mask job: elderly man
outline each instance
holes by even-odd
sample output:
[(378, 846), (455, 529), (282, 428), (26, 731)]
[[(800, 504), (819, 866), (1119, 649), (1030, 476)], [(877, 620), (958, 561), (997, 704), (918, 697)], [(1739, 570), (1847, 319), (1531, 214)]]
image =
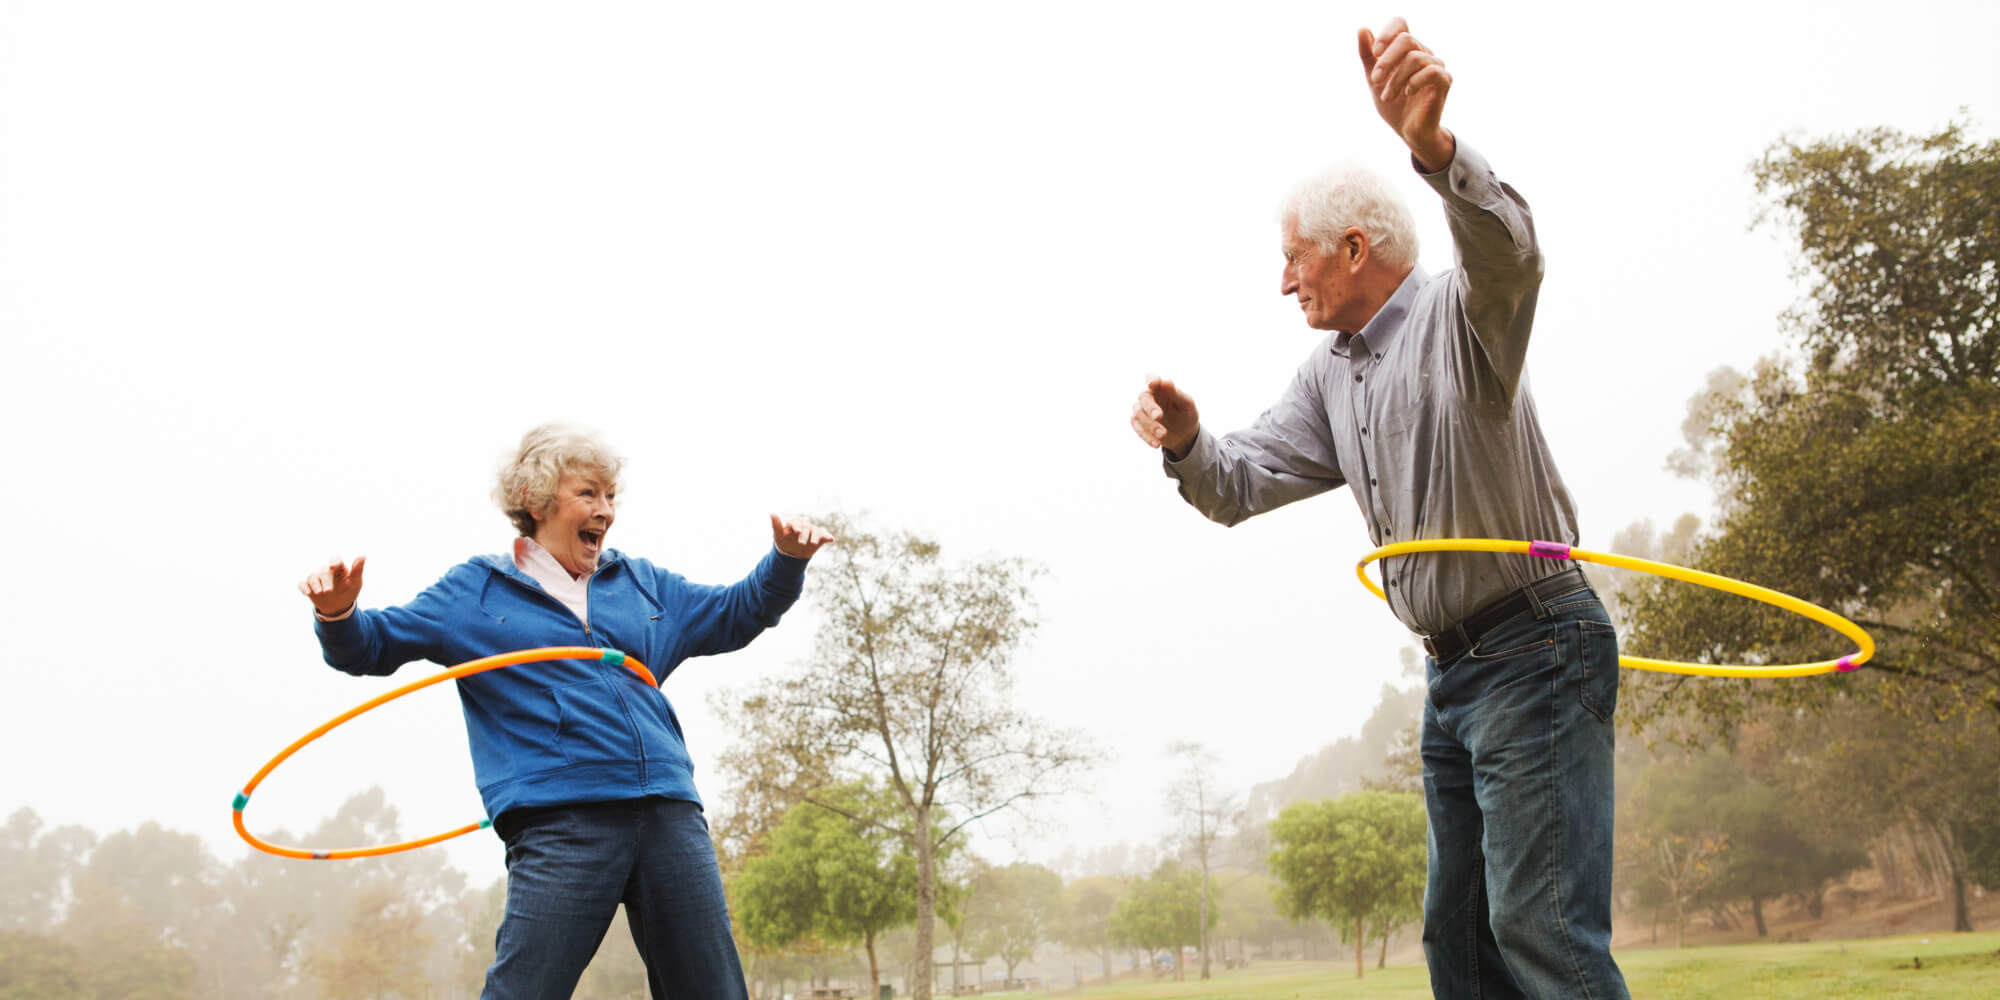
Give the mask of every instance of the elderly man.
[[(1167, 379), (1153, 379), (1134, 405), (1131, 423), (1145, 443), (1165, 450), (1165, 467), (1188, 503), (1225, 525), (1343, 485), (1350, 485), (1375, 543), (1451, 536), (1577, 541), (1575, 511), (1542, 435), (1523, 369), (1543, 263), (1526, 203), (1440, 122), (1451, 74), (1398, 17), (1379, 35), (1360, 31), (1360, 57), (1377, 111), (1407, 145), (1416, 170), (1442, 199), (1460, 266), (1433, 276), (1418, 267), (1411, 215), (1378, 179), (1342, 170), (1305, 182), (1283, 214), (1283, 294), (1296, 296), (1309, 327), (1331, 333), (1308, 356), (1276, 403), (1249, 428), (1216, 437), (1201, 427), (1194, 401)], [(1430, 834), (1424, 940), (1434, 993), (1440, 997), (1626, 997), (1626, 987), (1609, 951), (1617, 643), (1603, 606), (1576, 568), (1524, 556), (1452, 553), (1405, 556), (1384, 561), (1389, 605), (1431, 652), (1421, 746)]]

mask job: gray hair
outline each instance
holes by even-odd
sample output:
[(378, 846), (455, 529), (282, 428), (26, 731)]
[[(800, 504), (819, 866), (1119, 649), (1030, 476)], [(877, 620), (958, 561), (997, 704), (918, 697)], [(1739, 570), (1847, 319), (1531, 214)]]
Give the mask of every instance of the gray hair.
[(1285, 201), (1279, 216), (1281, 220), (1295, 220), (1297, 236), (1314, 244), (1323, 254), (1335, 252), (1347, 228), (1358, 228), (1367, 238), (1371, 253), (1393, 269), (1405, 269), (1415, 266), (1419, 247), (1412, 214), (1381, 176), (1356, 167), (1335, 167), (1302, 182)]
[(547, 424), (530, 429), (523, 437), (516, 452), (501, 465), (492, 497), (523, 537), (533, 537), (536, 525), (533, 514), (547, 510), (553, 502), (561, 476), (567, 472), (587, 472), (599, 474), (610, 484), (615, 484), (625, 460), (612, 452), (596, 435), (560, 424)]

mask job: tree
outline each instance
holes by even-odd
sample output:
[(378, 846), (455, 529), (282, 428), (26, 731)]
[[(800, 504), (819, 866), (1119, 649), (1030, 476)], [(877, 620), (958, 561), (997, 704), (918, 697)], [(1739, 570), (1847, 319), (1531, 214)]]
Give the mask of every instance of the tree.
[(1721, 858), (1730, 843), (1711, 798), (1734, 772), (1725, 755), (1704, 754), (1687, 763), (1660, 763), (1641, 772), (1628, 803), (1628, 814), (1618, 825), (1623, 830), (1618, 839), (1618, 860), (1630, 878), (1649, 887), (1648, 895), (1665, 903), (1673, 912), (1677, 948), (1684, 946), (1687, 908), (1721, 878)]
[(95, 836), (75, 825), (46, 831), (42, 821), (31, 808), (22, 807), (9, 816), (4, 826), (0, 826), (0, 930), (46, 933), (54, 925), (63, 893), (95, 843)]
[[(1827, 698), (1856, 690), (1918, 718), (1974, 709), (2000, 729), (2000, 328), (2000, 142), (1974, 143), (1956, 123), (1928, 137), (1876, 130), (1808, 142), (1780, 141), (1752, 170), (1768, 203), (1761, 220), (1797, 238), (1809, 294), (1786, 318), (1803, 360), (1765, 363), (1753, 376), (1718, 376), (1692, 406), (1689, 448), (1677, 457), (1681, 470), (1710, 478), (1721, 502), (1721, 519), (1695, 543), (1690, 561), (1705, 570), (1756, 581), (1842, 612), (1872, 633), (1881, 647), (1863, 675), (1821, 683), (1692, 682), (1680, 677), (1640, 678), (1634, 687), (1650, 710), (1687, 706), (1715, 719), (1741, 719), (1757, 704), (1824, 705)], [(1678, 658), (1765, 662), (1830, 658), (1826, 631), (1804, 620), (1701, 588), (1654, 585), (1633, 592), (1633, 650)]]
[(1060, 876), (1044, 866), (1018, 861), (1002, 867), (986, 866), (976, 871), (967, 889), (966, 921), (973, 926), (979, 942), (978, 953), (999, 958), (1007, 966), (1006, 980), (1013, 981), (1016, 968), (1031, 957), (1037, 946), (1053, 937), (1061, 912), (1063, 887)]
[(423, 910), (379, 885), (358, 895), (343, 929), (313, 949), (305, 967), (327, 996), (381, 1000), (426, 997), (429, 985), (422, 973), (423, 955), (430, 942), (423, 930)]
[(220, 950), (215, 928), (225, 909), (219, 884), (219, 866), (196, 836), (171, 832), (150, 821), (135, 830), (113, 833), (98, 844), (72, 880), (70, 905), (58, 934), (87, 957), (87, 989), (97, 997), (189, 997), (217, 992), (198, 982), (195, 954), (212, 954)]
[(1110, 952), (1114, 942), (1110, 934), (1110, 921), (1125, 888), (1123, 880), (1109, 876), (1091, 876), (1073, 880), (1064, 887), (1063, 912), (1058, 938), (1065, 946), (1092, 952), (1100, 957), (1102, 974), (1108, 983), (1111, 976)]
[(1421, 912), (1422, 892), (1427, 873), (1426, 822), (1423, 804), (1414, 796), (1364, 790), (1333, 800), (1298, 803), (1286, 807), (1272, 823), (1270, 867), (1281, 883), (1279, 907), (1294, 919), (1318, 917), (1353, 930), (1357, 979), (1364, 974), (1363, 949), (1367, 925), (1392, 915)]
[(962, 566), (947, 565), (936, 542), (907, 533), (875, 534), (848, 517), (824, 520), (841, 541), (820, 553), (813, 597), (823, 616), (810, 669), (766, 684), (731, 713), (751, 742), (725, 755), (724, 763), (750, 801), (804, 800), (843, 812), (808, 789), (832, 786), (835, 777), (873, 777), (893, 798), (901, 813), (891, 821), (851, 815), (856, 821), (877, 822), (908, 844), (916, 863), (916, 969), (912, 992), (920, 1000), (930, 997), (932, 932), (938, 908), (938, 852), (971, 822), (1052, 792), (1089, 758), (1081, 736), (1045, 726), (1012, 705), (1010, 659), (1033, 629), (1028, 567), (1015, 559), (990, 559)]
[(863, 783), (815, 793), (817, 799), (837, 804), (839, 812), (808, 801), (795, 806), (771, 835), (769, 852), (746, 862), (737, 883), (745, 934), (754, 945), (780, 948), (814, 937), (833, 944), (860, 942), (867, 954), (873, 997), (881, 978), (875, 938), (884, 931), (915, 919), (916, 874), (914, 857), (888, 827), (873, 818), (889, 814), (897, 807), (885, 794)]
[[(1315, 755), (1301, 760), (1286, 778), (1253, 786), (1247, 794), (1243, 814), (1247, 823), (1258, 824), (1275, 817), (1281, 808), (1293, 802), (1337, 797), (1365, 787), (1369, 781), (1384, 780), (1390, 751), (1412, 724), (1420, 723), (1424, 697), (1424, 687), (1399, 688), (1385, 683), (1381, 688), (1377, 705), (1356, 736), (1345, 737), (1320, 749)], [(1419, 670), (1413, 653), (1406, 648), (1403, 662), (1406, 674)]]
[(1167, 805), (1178, 826), (1177, 837), (1184, 855), (1192, 860), (1201, 877), (1199, 962), (1199, 979), (1210, 979), (1210, 944), (1207, 931), (1211, 924), (1211, 871), (1216, 861), (1218, 845), (1234, 812), (1232, 799), (1219, 788), (1214, 772), (1217, 762), (1213, 754), (1196, 742), (1183, 741), (1170, 744), (1167, 752), (1178, 761), (1178, 776), (1168, 788)]
[(1269, 954), (1281, 941), (1292, 933), (1295, 925), (1280, 912), (1276, 901), (1278, 887), (1267, 876), (1253, 872), (1242, 872), (1225, 882), (1216, 932), (1225, 940), (1233, 938), (1237, 941), (1236, 956), (1239, 960), (1247, 958), (1247, 943), (1255, 942)]
[[(417, 924), (427, 927), (435, 914), (447, 919), (467, 902), (464, 875), (448, 865), (448, 855), (433, 851), (404, 852), (357, 863), (305, 863), (248, 851), (221, 879), (229, 904), (211, 925), (211, 942), (195, 949), (201, 960), (203, 996), (274, 997), (317, 981), (310, 963), (326, 957), (326, 943), (354, 932), (357, 915), (367, 912), (372, 900), (394, 899)], [(277, 830), (270, 837), (278, 842), (329, 845), (384, 843), (402, 839), (398, 814), (379, 787), (346, 798), (336, 811), (299, 839)], [(424, 937), (431, 953), (418, 955), (420, 976), (454, 982), (480, 978), (492, 955), (494, 920), (477, 926), (451, 926)]]
[(1807, 901), (1809, 910), (1816, 918), (1826, 884), (1867, 863), (1867, 855), (1858, 847), (1881, 826), (1871, 810), (1856, 812), (1847, 803), (1807, 784), (1814, 770), (1834, 762), (1810, 760), (1825, 753), (1827, 741), (1789, 737), (1790, 727), (1761, 722), (1741, 729), (1731, 753), (1735, 773), (1724, 787), (1708, 789), (1708, 797), (1729, 842), (1715, 893), (1732, 898), (1748, 896), (1758, 937), (1768, 936), (1762, 902), (1790, 895)]
[[(1205, 931), (1200, 900), (1200, 880), (1198, 874), (1175, 862), (1169, 861), (1161, 864), (1150, 876), (1134, 885), (1129, 893), (1119, 901), (1109, 923), (1109, 934), (1114, 942), (1144, 949), (1149, 955), (1164, 949), (1171, 949), (1177, 979), (1182, 977), (1182, 945), (1200, 941)], [(1207, 914), (1207, 926), (1213, 926), (1217, 914)]]
[(66, 1000), (87, 995), (85, 985), (87, 977), (83, 960), (71, 946), (53, 938), (18, 930), (0, 930), (0, 1000)]
[(1825, 803), (1845, 820), (1830, 829), (1823, 820), (1819, 834), (1845, 835), (1858, 844), (1890, 827), (1905, 826), (1907, 835), (1931, 846), (1943, 891), (1953, 902), (1954, 931), (1973, 930), (1967, 884), (1976, 880), (1975, 859), (1996, 834), (1989, 818), (2000, 814), (2000, 734), (1984, 720), (1958, 710), (1914, 720), (1866, 699), (1842, 696), (1813, 715), (1790, 720), (1784, 731), (1791, 746), (1812, 748), (1810, 752), (1792, 752), (1787, 773), (1800, 797)]

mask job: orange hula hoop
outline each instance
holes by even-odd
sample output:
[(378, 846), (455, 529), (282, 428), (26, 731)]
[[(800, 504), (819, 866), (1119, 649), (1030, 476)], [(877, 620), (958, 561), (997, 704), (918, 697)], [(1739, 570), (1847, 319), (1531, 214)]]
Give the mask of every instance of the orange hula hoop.
[(380, 856), (425, 847), (491, 826), (490, 817), (443, 833), (382, 846), (325, 850), (302, 849), (271, 844), (248, 831), (242, 814), (254, 789), (278, 766), (303, 747), (355, 717), (395, 699), (439, 683), (510, 666), (559, 659), (597, 659), (610, 664), (623, 666), (655, 690), (660, 684), (641, 662), (615, 649), (583, 646), (534, 648), (476, 659), (382, 694), (336, 716), (286, 747), (256, 772), (235, 797), (232, 809), (233, 826), (241, 838), (258, 850), (281, 857), (308, 860), (333, 860)]

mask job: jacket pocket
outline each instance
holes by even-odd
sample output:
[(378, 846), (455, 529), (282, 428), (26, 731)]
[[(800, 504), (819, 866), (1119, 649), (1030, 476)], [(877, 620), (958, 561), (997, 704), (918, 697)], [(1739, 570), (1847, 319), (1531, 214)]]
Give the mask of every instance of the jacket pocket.
[(550, 689), (558, 714), (555, 737), (556, 749), (568, 764), (613, 760), (635, 760), (638, 755), (637, 736), (633, 725), (623, 706), (604, 680), (592, 681)]

